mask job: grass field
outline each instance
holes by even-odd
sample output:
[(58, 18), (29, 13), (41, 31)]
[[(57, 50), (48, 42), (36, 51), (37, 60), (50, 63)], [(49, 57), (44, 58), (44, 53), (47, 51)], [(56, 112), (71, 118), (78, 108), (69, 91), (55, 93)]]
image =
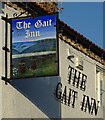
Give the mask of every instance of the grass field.
[(56, 59), (55, 54), (54, 56), (47, 58), (45, 56), (43, 61), (41, 60), (37, 62), (35, 63), (37, 63), (35, 69), (33, 70), (29, 68), (30, 69), (27, 69), (25, 73), (19, 73), (19, 72), (13, 77), (17, 78), (32, 77), (42, 76), (53, 75), (57, 75), (58, 73), (58, 69), (56, 61), (55, 63)]

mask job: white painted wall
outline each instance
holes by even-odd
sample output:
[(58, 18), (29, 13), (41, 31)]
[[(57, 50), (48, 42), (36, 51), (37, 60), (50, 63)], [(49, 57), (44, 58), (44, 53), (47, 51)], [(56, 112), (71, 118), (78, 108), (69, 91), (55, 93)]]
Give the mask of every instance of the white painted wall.
[[(60, 105), (58, 101), (56, 101), (54, 94), (55, 87), (58, 81), (59, 83), (60, 79), (60, 78), (55, 76), (55, 77), (38, 78), (28, 79), (23, 79), (14, 81), (13, 79), (12, 84), (10, 84), (6, 85), (4, 81), (1, 80), (0, 83), (0, 118), (55, 118), (53, 117), (58, 118), (60, 117)], [(1, 16), (6, 16), (6, 12), (11, 19), (13, 17), (13, 13), (19, 13), (19, 12), (7, 6), (5, 6), (3, 10), (4, 11), (4, 13), (0, 12), (1, 13), (0, 18), (0, 27), (1, 25), (2, 29), (0, 29), (0, 37), (2, 41), (1, 43), (0, 41), (0, 52), (3, 54), (0, 54), (0, 63), (1, 67), (0, 72), (0, 76), (5, 76), (5, 57), (4, 52), (1, 47), (5, 45), (5, 23), (2, 19), (1, 21)], [(9, 74), (10, 68), (9, 69), (10, 62), (10, 53), (8, 53), (8, 77), (10, 73)], [(10, 31), (8, 31), (8, 48), (10, 48)], [(10, 26), (9, 25), (8, 30), (10, 30)], [(2, 12), (2, 9), (0, 9), (1, 10)], [(1, 6), (0, 8), (2, 8)]]
[[(2, 84), (0, 84), (0, 120), (2, 117)], [(0, 41), (1, 39), (0, 46), (0, 53), (2, 53), (2, 46), (1, 48), (2, 44), (2, 29), (0, 29)], [(0, 76), (2, 76), (2, 66), (0, 68)], [(0, 18), (1, 19), (2, 9), (0, 9)], [(2, 65), (2, 60), (3, 59), (0, 59), (0, 65)], [(0, 1), (0, 8), (2, 8), (2, 3)], [(1, 25), (2, 27), (2, 22), (0, 19), (0, 27)], [(1, 58), (2, 58), (2, 54), (0, 54), (0, 58)]]
[[(104, 120), (105, 120), (105, 73), (104, 73), (103, 86), (103, 91), (104, 89), (102, 96), (102, 97), (103, 103), (102, 101), (103, 107), (103, 114)], [(105, 69), (105, 66), (104, 67)]]
[(12, 86), (8, 84), (9, 85), (5, 85), (5, 82), (0, 82), (1, 85), (2, 83), (2, 118), (47, 118), (47, 116), (37, 107), (26, 97), (23, 95), (17, 90)]
[[(63, 86), (67, 86), (69, 90), (69, 88), (71, 88), (77, 91), (78, 91), (78, 97), (77, 99), (75, 108), (69, 107), (67, 105), (61, 104), (61, 114), (62, 118), (91, 118), (103, 118), (103, 106), (99, 108), (99, 111), (97, 116), (89, 114), (88, 111), (86, 112), (81, 111), (80, 107), (81, 108), (80, 104), (82, 100), (82, 95), (84, 94), (92, 98), (97, 98), (96, 95), (96, 64), (97, 64), (102, 67), (104, 67), (101, 64), (90, 58), (84, 54), (79, 51), (78, 51), (68, 44), (67, 45), (64, 41), (60, 40), (59, 44), (60, 64), (60, 73), (61, 81), (63, 85)], [(67, 79), (68, 73), (68, 66), (70, 65), (80, 71), (88, 76), (86, 87), (86, 91), (81, 91), (80, 89), (73, 86), (69, 84), (68, 83), (68, 77)], [(83, 71), (82, 71), (75, 67), (75, 65), (67, 59), (68, 55), (68, 50), (69, 48), (73, 56), (74, 55), (78, 57), (81, 57), (83, 60)], [(104, 113), (105, 115), (105, 110)]]
[[(97, 98), (96, 97), (96, 81), (95, 83), (96, 77), (96, 64), (100, 65), (98, 66), (102, 66), (101, 64), (90, 58), (79, 51), (78, 51), (71, 46), (59, 39), (59, 64), (60, 76), (49, 77), (28, 79), (24, 79), (12, 81), (12, 84), (5, 85), (5, 81), (0, 81), (0, 118), (61, 118), (59, 117), (66, 118), (94, 118), (96, 117), (94, 115), (90, 115), (87, 110), (87, 112), (86, 113), (80, 110), (80, 104), (82, 100), (82, 95), (85, 94), (91, 97)], [(73, 64), (67, 59), (68, 55), (68, 49), (70, 49), (73, 55), (74, 55), (78, 56), (82, 58), (84, 62), (84, 67), (82, 72), (88, 76), (86, 91), (84, 92), (74, 87), (67, 82), (68, 66), (70, 65), (75, 68), (75, 65)], [(68, 89), (71, 88), (77, 91), (78, 91), (78, 97), (77, 99), (75, 108), (72, 108), (60, 103), (56, 98), (54, 94), (55, 89), (58, 82), (62, 82), (63, 86), (67, 86)], [(0, 54), (0, 63), (1, 67), (0, 72), (0, 76), (4, 76), (4, 52), (2, 51), (2, 47), (4, 44), (4, 23), (1, 19), (0, 22), (0, 26), (2, 26), (2, 29), (0, 29), (0, 38), (3, 42), (0, 42), (0, 52), (3, 54)], [(96, 118), (105, 118), (105, 92), (103, 95), (103, 106), (99, 108), (99, 110), (98, 114)], [(4, 11), (4, 13), (9, 13), (9, 17), (13, 17), (13, 12), (18, 12), (13, 9), (8, 7), (6, 7)], [(104, 91), (105, 89), (105, 80), (104, 82)], [(2, 15), (6, 15), (1, 13), (3, 12), (0, 12), (2, 17)]]

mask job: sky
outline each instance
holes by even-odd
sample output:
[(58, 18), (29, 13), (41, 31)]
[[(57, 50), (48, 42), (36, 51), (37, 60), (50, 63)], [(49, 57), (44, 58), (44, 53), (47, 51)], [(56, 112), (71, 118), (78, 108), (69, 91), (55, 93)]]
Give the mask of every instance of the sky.
[(64, 9), (60, 10), (59, 11), (59, 18), (62, 20), (71, 27), (75, 30), (82, 34), (91, 41), (98, 45), (99, 47), (103, 48), (103, 2), (62, 2), (62, 5), (60, 2), (58, 6), (59, 8), (61, 7)]

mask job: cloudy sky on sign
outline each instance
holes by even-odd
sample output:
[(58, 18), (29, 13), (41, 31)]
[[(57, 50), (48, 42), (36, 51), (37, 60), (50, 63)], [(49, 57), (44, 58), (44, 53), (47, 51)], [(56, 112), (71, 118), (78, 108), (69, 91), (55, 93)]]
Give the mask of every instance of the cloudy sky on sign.
[[(12, 20), (12, 31), (13, 29), (12, 36), (12, 40), (13, 44), (15, 42), (24, 42), (32, 40), (38, 40), (44, 38), (52, 37), (56, 37), (56, 27), (54, 27), (56, 24), (56, 15), (50, 15), (46, 16), (42, 16), (33, 18), (24, 18), (16, 20)], [(36, 34), (37, 30), (38, 31), (40, 32), (40, 36), (35, 36), (35, 35), (32, 37), (25, 37), (27, 36), (26, 32), (28, 29), (29, 33), (28, 31), (29, 34), (31, 32)], [(35, 24), (37, 21), (41, 21), (41, 23), (37, 23), (37, 25), (41, 25), (42, 24), (47, 26), (44, 27), (42, 26), (38, 28), (35, 28)], [(27, 26), (26, 23), (31, 23), (30, 28), (24, 28), (24, 26)], [(18, 22), (23, 22), (18, 25), (19, 26), (18, 30), (16, 26)], [(48, 20), (52, 20), (52, 22), (48, 22), (50, 21)], [(51, 25), (49, 24), (51, 23)]]

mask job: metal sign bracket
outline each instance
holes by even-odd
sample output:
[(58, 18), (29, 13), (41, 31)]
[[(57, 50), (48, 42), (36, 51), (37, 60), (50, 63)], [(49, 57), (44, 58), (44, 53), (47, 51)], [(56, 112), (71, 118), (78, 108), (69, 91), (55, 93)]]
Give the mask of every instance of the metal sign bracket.
[(2, 20), (6, 21), (5, 22), (5, 44), (2, 48), (3, 51), (4, 49), (5, 53), (5, 76), (2, 76), (1, 79), (4, 80), (6, 85), (8, 84), (6, 83), (10, 83), (10, 79), (8, 77), (8, 60), (7, 62), (8, 58), (8, 54), (7, 56), (8, 52), (10, 52), (9, 48), (7, 48), (8, 44), (7, 39), (8, 41), (8, 23), (11, 24), (11, 19), (9, 19), (7, 14), (6, 13), (6, 17), (2, 16)]

